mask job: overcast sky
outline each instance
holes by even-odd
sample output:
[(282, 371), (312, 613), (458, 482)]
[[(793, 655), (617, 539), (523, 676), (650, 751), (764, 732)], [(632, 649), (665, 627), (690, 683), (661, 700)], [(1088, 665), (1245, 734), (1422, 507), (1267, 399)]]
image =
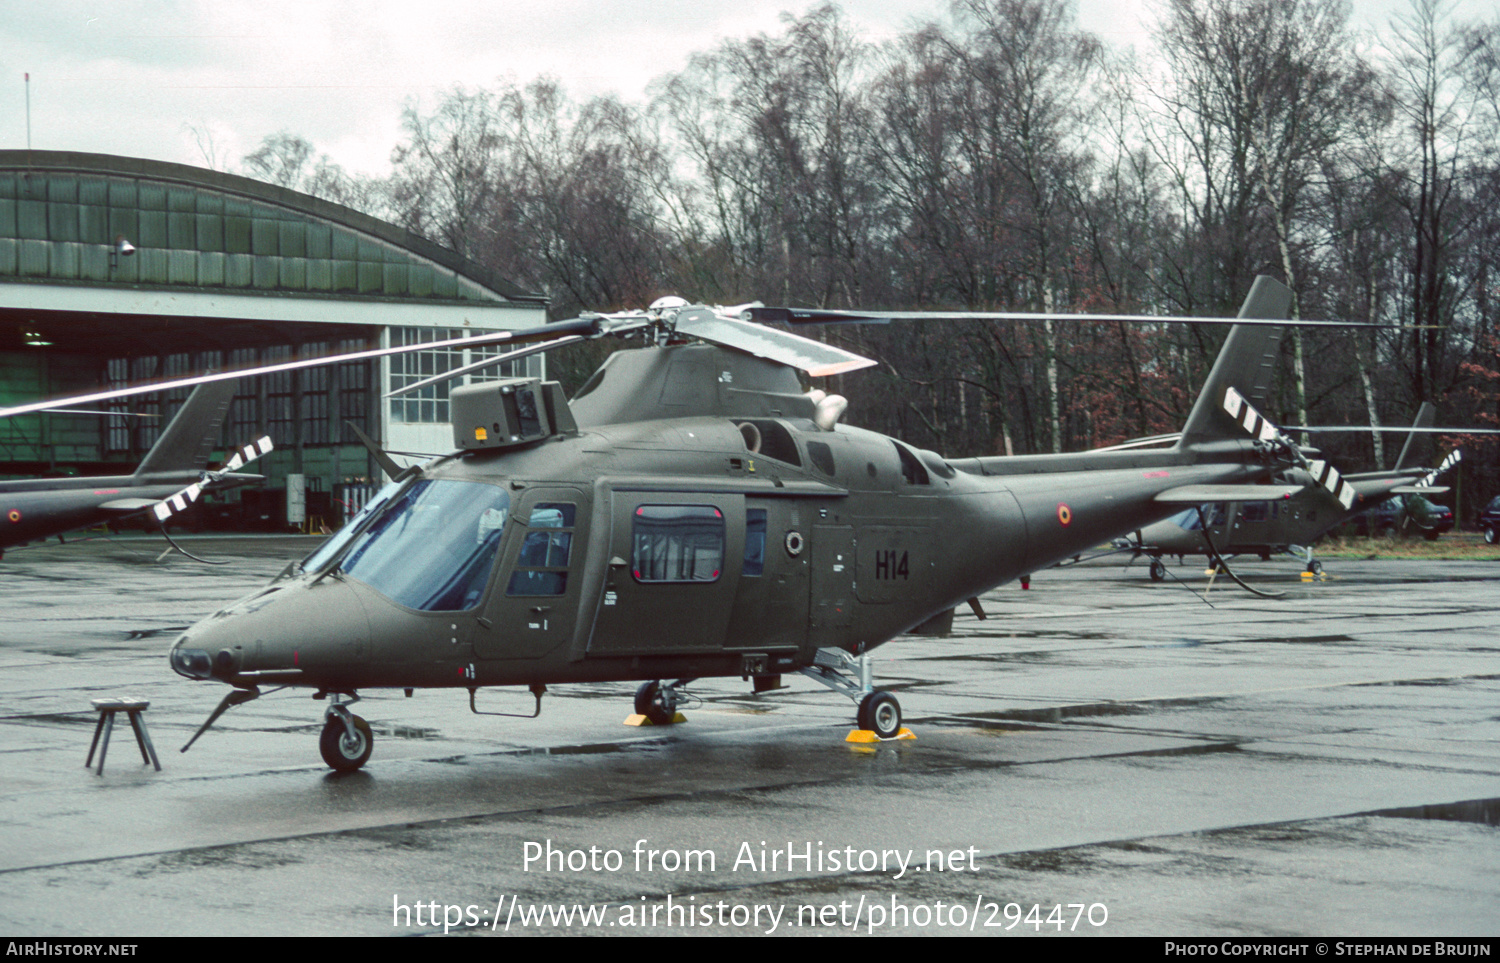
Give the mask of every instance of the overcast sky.
[[(608, 92), (638, 101), (650, 79), (681, 69), (692, 53), (711, 49), (724, 39), (779, 32), (781, 11), (804, 12), (814, 4), (784, 0), (552, 0), (547, 4), (506, 0), (212, 0), (0, 0), (0, 148), (27, 146), (25, 73), (30, 73), (31, 145), (38, 149), (75, 150), (154, 158), (202, 166), (232, 169), (268, 135), (284, 130), (305, 137), (350, 171), (385, 175), (404, 105), (414, 100), (428, 108), (454, 86), (476, 87), (553, 75), (575, 99)], [(852, 0), (841, 5), (868, 41), (881, 41), (945, 14), (944, 0)], [(1152, 0), (1079, 0), (1080, 24), (1112, 45), (1143, 47)], [(1356, 16), (1380, 23), (1400, 0), (1366, 0)], [(1462, 9), (1493, 17), (1495, 0), (1462, 0)]]

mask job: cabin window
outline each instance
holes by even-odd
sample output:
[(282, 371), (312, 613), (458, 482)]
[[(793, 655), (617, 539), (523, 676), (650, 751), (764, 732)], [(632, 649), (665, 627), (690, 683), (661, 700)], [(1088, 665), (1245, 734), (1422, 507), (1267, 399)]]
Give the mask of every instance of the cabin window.
[(762, 576), (764, 568), (767, 523), (767, 509), (751, 508), (746, 511), (746, 524), (745, 547), (742, 570), (742, 576)]
[(1196, 531), (1200, 529), (1198, 510), (1190, 508), (1178, 513), (1170, 518), (1169, 521), (1175, 524), (1180, 528), (1187, 531)]
[(565, 594), (576, 509), (573, 503), (540, 503), (532, 509), (525, 538), (507, 588), (507, 596), (553, 596)]
[(712, 582), (719, 578), (723, 567), (725, 536), (724, 516), (720, 510), (711, 506), (684, 506), (646, 505), (636, 509), (633, 521), (632, 573), (638, 582)]
[(1243, 522), (1258, 522), (1265, 521), (1273, 516), (1271, 503), (1266, 501), (1243, 502), (1240, 517)]

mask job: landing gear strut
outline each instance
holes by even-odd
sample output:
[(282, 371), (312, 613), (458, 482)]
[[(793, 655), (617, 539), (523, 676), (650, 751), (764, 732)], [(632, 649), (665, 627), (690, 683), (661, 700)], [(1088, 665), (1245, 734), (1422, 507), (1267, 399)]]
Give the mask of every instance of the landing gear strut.
[(1305, 547), (1294, 545), (1290, 545), (1287, 550), (1288, 554), (1301, 559), (1305, 565), (1305, 571), (1315, 576), (1320, 576), (1323, 572), (1323, 567), (1319, 561), (1314, 558), (1314, 549), (1310, 546)]
[(654, 725), (670, 725), (676, 720), (677, 710), (686, 697), (691, 702), (692, 696), (678, 691), (678, 687), (687, 685), (693, 679), (682, 679), (670, 684), (664, 684), (659, 680), (645, 682), (637, 689), (634, 700), (635, 713), (643, 716)]
[(321, 734), (319, 746), (322, 757), (327, 765), (339, 772), (352, 772), (362, 767), (370, 756), (373, 748), (373, 735), (370, 725), (362, 718), (349, 712), (346, 704), (336, 702), (325, 709), (325, 725)]
[(857, 724), (860, 729), (873, 732), (881, 739), (895, 738), (901, 731), (902, 714), (898, 699), (889, 692), (873, 690), (871, 666), (868, 654), (853, 656), (840, 649), (824, 648), (817, 651), (813, 665), (798, 670), (805, 676), (849, 697), (857, 704)]

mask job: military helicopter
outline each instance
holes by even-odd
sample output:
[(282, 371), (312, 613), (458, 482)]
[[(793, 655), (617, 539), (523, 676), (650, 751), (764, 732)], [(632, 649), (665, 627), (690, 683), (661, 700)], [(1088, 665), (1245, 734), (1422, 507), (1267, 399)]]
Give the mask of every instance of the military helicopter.
[(262, 476), (237, 473), (241, 466), (273, 449), (268, 438), (232, 455), (228, 463), (212, 473), (204, 470), (235, 390), (235, 382), (226, 380), (196, 387), (134, 472), (129, 475), (0, 481), (0, 558), (7, 548), (150, 511), (161, 523), (190, 506), (205, 490), (226, 488), (258, 481)]
[[(1438, 475), (1457, 465), (1461, 456), (1456, 450), (1435, 469), (1405, 468), (1414, 435), (1430, 426), (1435, 408), (1429, 403), (1423, 403), (1394, 470), (1343, 475), (1345, 487), (1336, 493), (1320, 485), (1309, 485), (1292, 498), (1283, 501), (1217, 502), (1189, 508), (1115, 541), (1116, 548), (1150, 560), (1149, 575), (1154, 582), (1168, 577), (1163, 557), (1208, 556), (1217, 565), (1233, 555), (1255, 555), (1265, 560), (1278, 553), (1298, 558), (1312, 575), (1322, 574), (1322, 563), (1313, 557), (1313, 544), (1319, 536), (1392, 496), (1411, 493), (1434, 494), (1448, 489), (1431, 485)], [(1306, 480), (1295, 467), (1284, 480)]]
[(844, 399), (803, 389), (798, 372), (818, 377), (875, 363), (829, 345), (756, 323), (869, 317), (750, 306), (718, 310), (666, 298), (647, 311), (602, 315), (491, 337), (528, 344), (489, 363), (604, 335), (639, 337), (644, 348), (614, 353), (570, 402), (557, 384), (531, 379), (488, 381), (452, 390), (455, 453), (404, 470), (379, 453), (391, 482), (342, 530), (267, 586), (192, 625), (170, 649), (170, 666), (181, 675), (232, 687), (183, 751), (229, 708), (259, 697), (263, 686), (307, 688), (326, 705), (319, 751), (335, 771), (358, 770), (372, 754), (373, 731), (350, 707), (369, 688), (462, 688), (474, 699), (478, 687), (528, 686), (538, 714), (548, 684), (639, 680), (634, 709), (654, 723), (669, 723), (695, 678), (739, 676), (763, 692), (796, 671), (854, 700), (858, 726), (884, 739), (899, 734), (902, 712), (894, 694), (874, 689), (868, 652), (897, 635), (932, 624), (991, 588), (1203, 501), (1290, 499), (1303, 484), (1267, 484), (1293, 466), (1313, 467), (1321, 485), (1338, 485), (1337, 472), (1308, 460), (1239, 393), (1263, 391), (1283, 321), (1289, 307), (1289, 289), (1262, 277), (1252, 289), (1174, 446), (1160, 450), (952, 459), (840, 422)]

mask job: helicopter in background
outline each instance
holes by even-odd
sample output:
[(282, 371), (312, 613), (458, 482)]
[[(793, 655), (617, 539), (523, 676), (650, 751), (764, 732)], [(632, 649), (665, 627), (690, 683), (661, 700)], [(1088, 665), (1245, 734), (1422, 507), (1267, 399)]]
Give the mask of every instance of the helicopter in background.
[[(1133, 558), (1148, 557), (1150, 579), (1161, 582), (1168, 576), (1163, 557), (1208, 556), (1216, 565), (1229, 556), (1252, 555), (1268, 560), (1274, 555), (1285, 554), (1300, 560), (1309, 574), (1322, 575), (1323, 565), (1313, 557), (1313, 543), (1323, 534), (1392, 497), (1442, 493), (1446, 488), (1433, 486), (1436, 477), (1457, 465), (1462, 455), (1455, 450), (1436, 469), (1406, 468), (1413, 438), (1431, 425), (1435, 409), (1424, 401), (1393, 470), (1343, 475), (1344, 488), (1338, 494), (1320, 485), (1309, 485), (1291, 499), (1243, 502), (1216, 502), (1190, 508), (1114, 541), (1116, 549), (1130, 552)], [(1301, 468), (1291, 468), (1283, 481), (1308, 481)]]
[(232, 455), (226, 464), (212, 473), (203, 469), (218, 441), (221, 426), (235, 391), (235, 381), (225, 380), (197, 386), (131, 475), (0, 481), (0, 558), (5, 549), (152, 510), (159, 523), (191, 506), (205, 490), (217, 490), (260, 481), (262, 476), (237, 473), (246, 463), (272, 450), (270, 439), (264, 439)]
[[(375, 449), (392, 481), (346, 527), (267, 586), (196, 623), (174, 642), (169, 661), (178, 674), (231, 687), (188, 745), (229, 708), (259, 697), (262, 686), (301, 687), (328, 701), (319, 749), (328, 766), (345, 772), (363, 767), (374, 744), (370, 725), (350, 710), (364, 688), (461, 688), (504, 686), (527, 686), (540, 706), (547, 686), (574, 682), (641, 681), (634, 708), (654, 723), (670, 722), (693, 679), (738, 676), (763, 692), (796, 671), (854, 700), (858, 726), (884, 739), (900, 733), (902, 712), (895, 694), (874, 689), (868, 653), (898, 635), (922, 628), (993, 587), (1205, 500), (1287, 500), (1305, 486), (1273, 482), (1294, 467), (1311, 467), (1305, 454), (1258, 414), (1249, 398), (1263, 397), (1290, 300), (1288, 288), (1261, 277), (1250, 293), (1174, 446), (1158, 450), (951, 459), (840, 422), (844, 399), (803, 389), (799, 373), (817, 377), (875, 364), (841, 349), (753, 322), (846, 319), (852, 315), (747, 306), (717, 310), (666, 298), (645, 312), (598, 315), (494, 337), (532, 345), (488, 360), (486, 365), (608, 334), (638, 337), (645, 347), (614, 353), (570, 401), (556, 384), (526, 378), (484, 382), (452, 390), (455, 453), (404, 470)], [(1337, 491), (1338, 473), (1327, 468), (1317, 482)]]

